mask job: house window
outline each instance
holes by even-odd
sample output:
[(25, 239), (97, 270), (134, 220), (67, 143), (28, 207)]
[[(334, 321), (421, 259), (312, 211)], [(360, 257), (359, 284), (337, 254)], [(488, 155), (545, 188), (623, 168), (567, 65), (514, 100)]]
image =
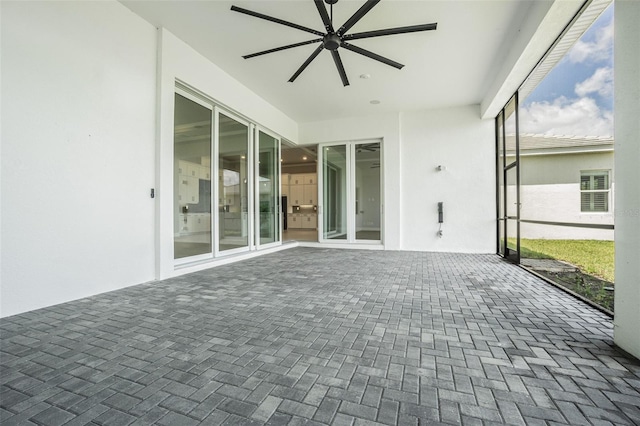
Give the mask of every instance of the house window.
[(609, 171), (581, 171), (580, 190), (581, 188), (581, 212), (609, 212), (609, 194), (610, 188)]

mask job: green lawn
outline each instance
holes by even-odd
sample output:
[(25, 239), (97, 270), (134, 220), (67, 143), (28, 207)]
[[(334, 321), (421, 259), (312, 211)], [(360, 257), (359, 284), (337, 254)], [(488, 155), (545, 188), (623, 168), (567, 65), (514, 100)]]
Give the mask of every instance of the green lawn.
[(585, 273), (599, 277), (610, 282), (614, 282), (614, 241), (581, 240), (557, 240), (535, 239), (521, 239), (521, 258), (550, 258), (564, 261), (576, 266)]

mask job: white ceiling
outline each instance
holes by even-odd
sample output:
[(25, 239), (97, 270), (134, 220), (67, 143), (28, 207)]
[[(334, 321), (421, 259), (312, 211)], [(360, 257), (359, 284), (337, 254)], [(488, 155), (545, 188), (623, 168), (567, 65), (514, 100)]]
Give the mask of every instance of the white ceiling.
[[(319, 44), (312, 44), (245, 60), (242, 55), (316, 38), (311, 34), (229, 10), (231, 4), (322, 31), (324, 27), (312, 0), (263, 1), (143, 1), (121, 0), (124, 5), (157, 27), (164, 27), (270, 103), (300, 123), (382, 112), (480, 104), (505, 53), (504, 48), (517, 33), (532, 2), (521, 0), (417, 0), (383, 0), (352, 28), (348, 33), (436, 22), (438, 30), (355, 40), (351, 43), (406, 65), (400, 70), (343, 49), (338, 49), (351, 85), (344, 88), (329, 52), (323, 51), (292, 84), (287, 81)], [(340, 0), (333, 8), (334, 27), (341, 25), (363, 4), (363, 0)], [(371, 74), (369, 79), (358, 78), (362, 74)], [(378, 100), (381, 104), (371, 105), (370, 100)]]

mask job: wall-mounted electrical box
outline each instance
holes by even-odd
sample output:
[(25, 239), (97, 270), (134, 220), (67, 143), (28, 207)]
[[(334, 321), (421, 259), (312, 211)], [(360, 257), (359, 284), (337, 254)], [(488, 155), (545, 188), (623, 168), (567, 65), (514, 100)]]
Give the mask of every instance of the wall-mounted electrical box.
[(438, 202), (438, 223), (443, 223), (443, 202)]

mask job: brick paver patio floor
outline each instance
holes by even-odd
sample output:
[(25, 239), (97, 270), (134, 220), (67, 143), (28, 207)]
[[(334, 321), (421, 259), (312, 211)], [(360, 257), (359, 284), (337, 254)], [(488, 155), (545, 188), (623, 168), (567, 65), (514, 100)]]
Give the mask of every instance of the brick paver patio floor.
[(640, 424), (640, 364), (617, 351), (612, 344), (612, 321), (608, 317), (494, 255), (473, 255), (295, 248), (169, 280), (136, 286), (0, 320), (1, 339), (0, 424), (11, 425), (157, 424), (161, 425), (220, 424), (463, 424), (467, 425)]

